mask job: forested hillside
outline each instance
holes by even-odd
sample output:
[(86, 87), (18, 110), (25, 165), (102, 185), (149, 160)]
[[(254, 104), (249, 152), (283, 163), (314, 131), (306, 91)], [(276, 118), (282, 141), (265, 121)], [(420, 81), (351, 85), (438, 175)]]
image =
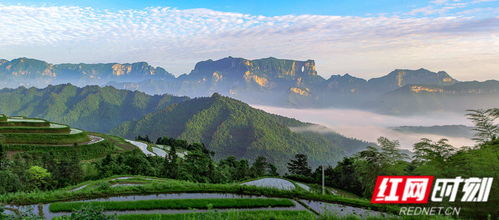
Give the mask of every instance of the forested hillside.
[(20, 115), (29, 117), (42, 118), (52, 121), (91, 131), (106, 132), (125, 121), (134, 120), (139, 119), (146, 114), (160, 109), (171, 104), (180, 102), (189, 99), (186, 97), (178, 97), (167, 95), (155, 96), (151, 96), (141, 92), (123, 90), (119, 90), (112, 87), (108, 87), (88, 86), (81, 88), (68, 84), (63, 85), (49, 86), (43, 89), (30, 88), (4, 89), (0, 90), (0, 113), (10, 115)]
[(229, 156), (236, 156), (237, 158), (254, 159), (259, 156), (267, 156), (270, 161), (282, 167), (293, 155), (300, 153), (306, 153), (310, 156), (312, 165), (316, 166), (321, 163), (327, 163), (332, 165), (345, 156), (363, 149), (369, 144), (361, 141), (347, 138), (336, 133), (321, 134), (313, 132), (293, 132), (289, 127), (307, 127), (313, 125), (288, 118), (271, 114), (255, 109), (244, 103), (215, 93), (212, 97), (198, 98), (186, 101), (147, 115), (141, 120), (130, 122), (126, 122), (113, 131), (114, 134), (130, 138), (140, 135), (147, 135), (153, 140), (159, 137), (166, 136), (182, 139), (192, 142), (200, 142), (206, 144), (209, 149), (215, 152), (218, 158), (223, 158)]

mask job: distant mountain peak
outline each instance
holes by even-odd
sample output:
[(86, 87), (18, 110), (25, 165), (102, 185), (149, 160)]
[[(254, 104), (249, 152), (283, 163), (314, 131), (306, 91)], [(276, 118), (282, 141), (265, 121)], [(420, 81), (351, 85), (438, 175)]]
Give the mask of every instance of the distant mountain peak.
[(172, 79), (176, 78), (161, 67), (154, 67), (145, 62), (127, 63), (122, 64), (116, 63), (83, 64), (85, 63), (73, 64), (66, 63), (60, 64), (51, 64), (44, 61), (25, 57), (10, 60), (0, 60), (0, 75), (5, 80), (12, 84), (32, 86), (66, 83), (72, 83), (80, 85), (96, 84), (102, 85), (110, 81), (118, 81), (137, 82), (149, 79)]

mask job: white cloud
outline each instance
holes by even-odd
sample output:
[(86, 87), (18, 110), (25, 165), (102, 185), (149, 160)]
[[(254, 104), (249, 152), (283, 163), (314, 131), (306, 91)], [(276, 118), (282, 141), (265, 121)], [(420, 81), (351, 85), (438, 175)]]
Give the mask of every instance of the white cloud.
[(22, 56), (34, 57), (52, 62), (125, 62), (145, 61), (161, 66), (176, 73), (188, 72), (198, 60), (215, 59), (231, 55), (249, 58), (258, 58), (270, 56), (297, 59), (315, 59), (322, 74), (327, 77), (331, 74), (349, 72), (366, 78), (384, 74), (396, 68), (415, 68), (424, 67), (436, 70), (446, 70), (460, 79), (478, 79), (497, 78), (497, 62), (499, 47), (499, 17), (483, 19), (453, 16), (429, 18), (405, 17), (358, 17), (344, 16), (292, 15), (268, 17), (200, 9), (181, 10), (173, 8), (149, 8), (142, 10), (126, 10), (114, 11), (75, 7), (37, 7), (0, 5), (0, 57), (10, 59)]

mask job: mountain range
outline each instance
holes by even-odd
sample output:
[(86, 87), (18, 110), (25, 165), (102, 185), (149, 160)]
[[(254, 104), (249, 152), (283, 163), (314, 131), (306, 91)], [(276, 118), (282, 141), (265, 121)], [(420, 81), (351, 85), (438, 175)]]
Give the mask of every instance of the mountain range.
[(281, 171), (288, 160), (298, 153), (308, 153), (312, 165), (316, 166), (322, 163), (334, 164), (342, 158), (364, 149), (370, 143), (346, 137), (321, 127), (318, 134), (316, 125), (272, 114), (253, 108), (245, 103), (216, 93), (209, 97), (197, 98), (179, 97), (168, 95), (149, 95), (142, 92), (116, 89), (112, 87), (87, 86), (82, 88), (67, 84), (51, 86), (42, 89), (32, 88), (0, 89), (0, 113), (8, 115), (19, 115), (46, 119), (86, 130), (116, 134), (131, 139), (139, 135), (147, 135), (154, 140), (159, 137), (165, 136), (203, 143), (219, 158), (233, 156), (252, 160), (261, 155), (278, 164)]
[(0, 77), (7, 80), (0, 82), (3, 87), (31, 86), (44, 87), (50, 84), (56, 84), (71, 83), (77, 85), (100, 85), (106, 82), (112, 81), (119, 82), (134, 82), (149, 79), (174, 79), (175, 77), (164, 69), (160, 67), (153, 67), (145, 62), (140, 62), (128, 64), (111, 63), (99, 64), (50, 64), (44, 61), (26, 58), (20, 58), (9, 61), (4, 59), (0, 59)]
[(198, 62), (190, 73), (176, 77), (160, 67), (154, 67), (144, 62), (129, 64), (110, 63), (106, 64), (49, 64), (43, 61), (25, 58), (21, 58), (10, 61), (0, 60), (0, 76), (8, 80), (2, 82), (4, 87), (31, 86), (43, 87), (49, 84), (70, 83), (81, 86), (90, 84), (110, 85), (116, 88), (141, 91), (151, 94), (169, 94), (194, 97), (209, 96), (215, 92), (253, 104), (269, 105), (304, 108), (318, 108), (335, 107), (356, 108), (391, 114), (406, 114), (425, 113), (431, 111), (454, 111), (461, 112), (469, 108), (487, 108), (499, 105), (499, 81), (493, 80), (482, 82), (472, 81), (462, 82), (455, 79), (444, 71), (434, 72), (422, 68), (417, 70), (397, 69), (384, 76), (367, 80), (349, 75), (333, 75), (327, 79), (318, 74), (313, 60), (302, 61), (270, 58), (252, 60), (241, 58), (228, 57), (218, 60), (209, 60)]

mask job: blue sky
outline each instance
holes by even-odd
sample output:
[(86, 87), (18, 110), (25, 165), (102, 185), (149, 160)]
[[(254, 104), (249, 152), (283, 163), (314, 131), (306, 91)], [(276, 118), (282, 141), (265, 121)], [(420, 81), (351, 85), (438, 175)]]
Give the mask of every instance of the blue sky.
[(115, 0), (101, 1), (22, 1), (0, 0), (0, 58), (9, 59), (28, 57), (40, 59), (53, 63), (147, 62), (164, 68), (176, 75), (189, 72), (198, 61), (232, 56), (253, 59), (271, 56), (281, 58), (302, 60), (315, 59), (320, 74), (327, 78), (332, 74), (343, 74), (348, 73), (365, 78), (380, 76), (398, 68), (418, 69), (425, 68), (435, 71), (444, 70), (460, 80), (476, 80), (499, 79), (499, 0), (463, 0), (399, 1), (380, 0), (372, 1), (350, 1), (328, 0), (302, 1), (292, 0), (284, 1), (258, 0), (252, 1), (204, 0), (192, 1), (182, 0), (160, 1), (119, 1)]
[(412, 10), (412, 9), (425, 6), (429, 1), (413, 0), (401, 0), (397, 1), (391, 0), (375, 0), (377, 1), (362, 0), (316, 0), (312, 1), (282, 0), (256, 0), (248, 1), (226, 0), (198, 0), (194, 1), (190, 0), (143, 0), (139, 1), (127, 0), (122, 1), (118, 0), (95, 1), (91, 0), (69, 1), (71, 0), (53, 1), (29, 1), (0, 1), (9, 4), (17, 4), (21, 2), (24, 5), (48, 5), (53, 6), (74, 5), (84, 7), (89, 7), (109, 9), (113, 10), (130, 9), (142, 9), (148, 7), (174, 7), (180, 9), (205, 8), (219, 11), (245, 13), (247, 14), (271, 16), (291, 14), (297, 15), (302, 14), (339, 15), (348, 15), (361, 16), (376, 13), (389, 13)]
[[(248, 1), (226, 0), (118, 0), (108, 0), (104, 1), (86, 0), (73, 1), (69, 0), (49, 1), (38, 1), (28, 0), (24, 1), (0, 0), (0, 3), (12, 5), (18, 4), (22, 5), (41, 6), (69, 6), (91, 7), (99, 9), (117, 10), (132, 9), (143, 9), (149, 7), (172, 7), (180, 9), (186, 9), (203, 8), (226, 12), (234, 12), (248, 14), (269, 16), (313, 14), (320, 15), (357, 16), (369, 16), (375, 14), (407, 16), (407, 12), (430, 5), (441, 2), (449, 4), (463, 2), (458, 0), (383, 0), (322, 0), (307, 1), (299, 0), (256, 0)], [(499, 7), (499, 2), (490, 0), (476, 0), (467, 2), (475, 2), (464, 7), (456, 7), (446, 13), (451, 14), (472, 9), (488, 7)], [(484, 16), (478, 13), (474, 16)]]

